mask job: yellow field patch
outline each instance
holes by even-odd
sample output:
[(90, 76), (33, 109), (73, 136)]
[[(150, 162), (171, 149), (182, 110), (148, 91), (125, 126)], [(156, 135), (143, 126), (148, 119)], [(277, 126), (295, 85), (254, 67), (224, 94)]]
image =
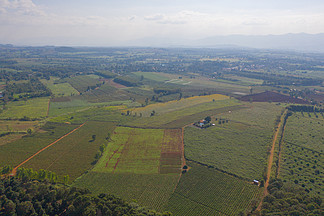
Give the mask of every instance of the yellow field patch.
[(224, 95), (218, 94), (211, 94), (213, 95), (200, 96), (196, 96), (179, 100), (170, 101), (165, 103), (158, 103), (149, 105), (145, 107), (142, 107), (129, 110), (125, 110), (125, 112), (130, 111), (133, 113), (137, 113), (139, 115), (141, 112), (144, 118), (145, 117), (150, 116), (153, 110), (158, 114), (160, 113), (164, 113), (190, 107), (200, 104), (214, 101), (218, 100), (222, 100), (229, 99), (229, 97)]

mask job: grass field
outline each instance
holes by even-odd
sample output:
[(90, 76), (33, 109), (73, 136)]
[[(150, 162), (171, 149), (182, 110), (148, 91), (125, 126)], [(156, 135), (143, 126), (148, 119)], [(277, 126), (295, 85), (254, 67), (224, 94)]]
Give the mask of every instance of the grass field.
[(92, 193), (97, 194), (104, 193), (113, 194), (126, 200), (130, 202), (136, 202), (142, 206), (152, 208), (158, 211), (163, 211), (173, 191), (177, 184), (180, 175), (171, 174), (167, 175), (159, 174), (134, 174), (130, 173), (116, 174), (97, 172), (93, 172), (91, 171), (75, 181), (73, 185), (74, 186), (85, 188), (89, 189)]
[(114, 132), (111, 138), (112, 139), (102, 157), (97, 164), (93, 170), (98, 172), (117, 173), (157, 174), (159, 171), (159, 162), (161, 153), (161, 149), (163, 137), (163, 129), (139, 129), (122, 127), (118, 127)]
[(36, 133), (31, 136), (25, 136), (22, 138), (14, 141), (8, 144), (0, 146), (0, 165), (9, 165), (16, 166), (26, 159), (28, 158), (39, 150), (48, 145), (77, 127), (77, 125), (61, 124), (51, 123), (47, 123), (42, 130)]
[(51, 78), (50, 80), (46, 80), (44, 79), (40, 81), (49, 88), (54, 96), (57, 97), (70, 96), (74, 95), (78, 95), (80, 93), (75, 89), (70, 85), (70, 84), (66, 82), (67, 83), (55, 83), (56, 79), (52, 77)]
[(138, 108), (131, 110), (131, 112), (136, 113), (142, 113), (143, 118), (144, 117), (150, 117), (151, 114), (153, 110), (157, 113), (160, 114), (178, 110), (191, 107), (200, 104), (214, 101), (223, 100), (229, 99), (229, 97), (224, 95), (214, 94), (213, 95), (201, 96), (197, 96), (179, 100), (166, 102), (167, 103), (162, 103), (152, 104), (145, 107)]
[(159, 74), (161, 73), (151, 72), (133, 72), (135, 75), (140, 76), (144, 76), (144, 78), (160, 82), (164, 82), (168, 80), (168, 78), (162, 75)]
[[(95, 159), (95, 155), (99, 150), (100, 145), (108, 143), (107, 138), (108, 134), (111, 134), (114, 128), (114, 124), (109, 122), (87, 122), (85, 125), (73, 133), (61, 140), (32, 159), (25, 164), (24, 163), (24, 167), (32, 168), (35, 170), (43, 169), (52, 171), (61, 176), (65, 175), (69, 175), (71, 180), (73, 180), (82, 174), (87, 170), (92, 167), (92, 163)], [(95, 140), (92, 139), (92, 135), (96, 136)]]
[[(194, 76), (197, 78), (192, 78), (189, 76), (180, 75), (176, 74), (171, 74), (159, 72), (160, 73), (152, 72), (135, 72), (135, 74), (139, 76), (143, 75), (145, 78), (160, 82), (169, 83), (175, 84), (182, 88), (184, 87), (189, 88), (211, 88), (221, 93), (232, 94), (232, 96), (235, 92), (239, 92), (247, 94), (250, 92), (248, 86), (251, 83), (256, 83), (256, 80), (251, 80), (246, 79), (242, 82), (237, 83), (228, 81), (224, 82), (225, 81), (218, 81), (215, 79), (211, 79), (197, 75)], [(180, 76), (183, 78), (179, 79), (179, 77)]]
[[(102, 157), (92, 171), (98, 172), (117, 173), (153, 174), (159, 174), (161, 168), (164, 173), (172, 172), (179, 173), (181, 164), (181, 141), (180, 137), (181, 131), (177, 130), (149, 129), (129, 128), (125, 127), (119, 127), (115, 129), (107, 148)], [(171, 161), (165, 162), (165, 157), (171, 157)], [(177, 159), (180, 154), (180, 163)], [(172, 163), (172, 158), (176, 161)], [(177, 154), (173, 157), (172, 153)]]
[[(226, 99), (224, 100), (217, 100), (214, 102), (210, 102), (198, 104), (194, 106), (189, 107), (180, 109), (174, 108), (176, 110), (167, 113), (163, 113), (159, 114), (157, 111), (154, 116), (150, 117), (136, 118), (131, 119), (127, 122), (125, 124), (130, 126), (147, 127), (160, 128), (158, 127), (169, 128), (179, 128), (185, 125), (192, 123), (200, 118), (205, 118), (206, 116), (223, 112), (233, 108), (233, 107), (241, 105), (241, 103), (234, 99)], [(137, 112), (137, 117), (139, 114)]]
[(24, 117), (25, 116), (31, 118), (35, 118), (37, 119), (46, 117), (47, 113), (49, 98), (35, 98), (25, 101), (17, 101), (11, 102), (6, 105), (6, 109), (1, 113), (0, 114), (0, 119), (19, 119)]
[[(267, 149), (271, 144), (275, 119), (277, 115), (280, 115), (281, 107), (270, 104), (260, 104), (254, 103), (248, 105), (245, 109), (233, 110), (229, 112), (214, 116), (212, 116), (212, 122), (216, 125), (205, 129), (201, 129), (193, 126), (186, 127), (184, 141), (186, 158), (216, 167), (217, 168), (250, 180), (257, 179), (262, 179), (262, 175), (267, 161)], [(229, 120), (227, 122), (219, 124), (220, 118)]]
[(50, 119), (51, 122), (63, 123), (68, 122), (75, 124), (82, 124), (83, 122), (90, 121), (98, 121), (119, 122), (126, 122), (131, 118), (128, 116), (121, 115), (121, 111), (127, 107), (123, 105), (121, 106), (117, 106), (97, 107), (86, 107), (83, 109), (76, 112), (58, 116)]
[(113, 133), (106, 149), (103, 155), (90, 173), (84, 175), (76, 180), (74, 185), (88, 188), (95, 193), (101, 193), (103, 192), (115, 194), (129, 201), (137, 200), (139, 204), (158, 210), (162, 210), (176, 186), (180, 174), (182, 150), (181, 145), (181, 130), (145, 129), (121, 127), (117, 127)]
[(1, 133), (12, 132), (25, 132), (30, 128), (34, 128), (39, 125), (39, 121), (6, 121), (0, 120), (0, 135)]
[(70, 78), (63, 79), (66, 81), (75, 89), (79, 92), (81, 93), (87, 91), (88, 87), (92, 86), (96, 86), (97, 84), (101, 83), (99, 80), (94, 78), (90, 76), (83, 75), (81, 76), (77, 76)]
[(175, 191), (171, 197), (165, 210), (171, 211), (175, 215), (237, 215), (241, 211), (245, 212), (246, 209), (249, 208), (252, 202), (256, 203), (261, 191), (257, 186), (251, 184), (209, 168), (193, 163), (187, 163), (191, 168), (188, 173), (183, 174), (178, 185), (177, 186)]
[(4, 136), (0, 137), (0, 146), (4, 145), (9, 144), (12, 142), (13, 142), (22, 138), (23, 134), (11, 134)]
[(71, 99), (70, 101), (60, 102), (52, 102), (50, 103), (49, 112), (49, 116), (55, 116), (76, 112), (92, 107), (97, 107), (108, 106), (125, 104), (126, 105), (131, 105), (134, 103), (133, 102), (128, 100), (124, 101), (103, 102), (99, 103), (90, 103), (85, 100), (77, 99)]
[(284, 141), (282, 147), (281, 161), (282, 165), (279, 174), (280, 178), (303, 187), (307, 192), (320, 195), (323, 199), (324, 195), (324, 188), (323, 183), (324, 175), (323, 171), (324, 163), (323, 159), (324, 127), (324, 118), (319, 114), (318, 118), (312, 113), (303, 113), (297, 112), (288, 118), (288, 119), (284, 135)]

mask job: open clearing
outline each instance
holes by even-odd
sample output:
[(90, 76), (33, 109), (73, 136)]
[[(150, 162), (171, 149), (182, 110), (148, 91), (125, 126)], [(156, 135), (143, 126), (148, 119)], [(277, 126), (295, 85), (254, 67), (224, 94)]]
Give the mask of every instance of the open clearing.
[(62, 102), (51, 102), (50, 105), (49, 112), (49, 116), (56, 116), (75, 112), (86, 109), (86, 108), (95, 107), (109, 106), (114, 105), (127, 104), (131, 104), (131, 102), (126, 100), (127, 101), (118, 101), (108, 102), (94, 103), (90, 103), (84, 100), (78, 99), (71, 99), (70, 101)]
[(96, 86), (97, 84), (102, 83), (98, 80), (100, 79), (96, 79), (97, 77), (94, 78), (90, 76), (83, 75), (81, 76), (76, 76), (71, 78), (67, 78), (63, 80), (66, 81), (75, 89), (79, 92), (81, 93), (87, 91), (88, 87)]
[(25, 101), (17, 101), (11, 102), (6, 105), (6, 109), (1, 113), (0, 114), (0, 119), (17, 119), (24, 118), (25, 116), (29, 118), (35, 118), (37, 119), (46, 117), (47, 113), (49, 98), (35, 98)]
[(80, 93), (75, 89), (70, 85), (70, 84), (66, 82), (67, 83), (56, 83), (54, 82), (58, 79), (56, 78), (54, 78), (52, 76), (50, 80), (44, 80), (46, 79), (41, 80), (42, 83), (51, 90), (52, 94), (56, 97), (70, 96), (74, 95), (78, 95)]
[(183, 99), (174, 101), (170, 101), (165, 103), (160, 103), (148, 105), (148, 106), (131, 110), (131, 112), (136, 113), (142, 113), (143, 118), (144, 117), (149, 117), (151, 114), (153, 110), (158, 114), (165, 113), (191, 107), (200, 104), (215, 101), (229, 99), (229, 97), (224, 95), (214, 94), (213, 95), (201, 96), (197, 96)]
[(29, 128), (33, 128), (37, 126), (39, 123), (39, 121), (1, 121), (0, 119), (0, 135), (1, 133), (12, 132), (26, 132)]

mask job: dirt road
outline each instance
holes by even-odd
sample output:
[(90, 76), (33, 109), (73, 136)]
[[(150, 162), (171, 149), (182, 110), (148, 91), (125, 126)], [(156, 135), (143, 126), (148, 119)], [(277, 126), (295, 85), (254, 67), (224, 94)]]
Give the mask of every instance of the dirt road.
[(269, 185), (270, 178), (274, 155), (275, 145), (280, 131), (283, 118), (284, 114), (282, 114), (281, 118), (280, 116), (280, 121), (277, 126), (276, 130), (274, 134), (272, 145), (272, 146), (269, 157), (268, 161), (267, 174), (267, 179), (264, 185), (264, 190), (261, 201), (256, 209), (260, 211), (262, 206), (262, 202), (264, 198), (264, 197), (268, 195), (268, 191), (267, 188)]
[(84, 126), (85, 123), (83, 123), (83, 124), (66, 134), (50, 144), (40, 150), (21, 163), (13, 169), (11, 175), (15, 175), (17, 171), (17, 169), (39, 154), (51, 146), (58, 142), (64, 138), (68, 136), (83, 126)]

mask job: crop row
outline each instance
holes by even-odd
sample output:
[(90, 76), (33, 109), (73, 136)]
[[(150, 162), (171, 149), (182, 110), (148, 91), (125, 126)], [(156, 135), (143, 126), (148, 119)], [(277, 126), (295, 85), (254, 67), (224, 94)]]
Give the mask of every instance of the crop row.
[(169, 201), (169, 210), (174, 212), (175, 214), (183, 215), (183, 211), (188, 212), (191, 207), (189, 203), (195, 203), (205, 210), (218, 212), (225, 215), (236, 215), (240, 210), (244, 210), (249, 207), (252, 199), (257, 197), (260, 192), (258, 187), (236, 178), (222, 173), (215, 170), (192, 163), (188, 163), (189, 167), (191, 167), (188, 173), (183, 174), (173, 196), (171, 199), (173, 203), (177, 201), (178, 207), (176, 207)]

